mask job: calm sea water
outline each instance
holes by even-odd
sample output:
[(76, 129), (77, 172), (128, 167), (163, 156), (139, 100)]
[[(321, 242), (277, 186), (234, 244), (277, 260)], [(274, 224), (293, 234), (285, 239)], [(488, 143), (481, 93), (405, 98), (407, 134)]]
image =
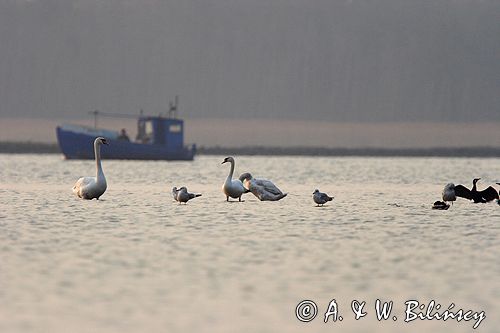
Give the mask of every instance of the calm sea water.
[[(461, 199), (447, 211), (430, 210), (432, 203), (440, 198), (441, 188), (450, 181), (470, 186), (471, 178), (482, 177), (481, 187), (500, 180), (500, 159), (390, 158), (236, 157), (236, 174), (249, 171), (256, 177), (272, 179), (289, 196), (278, 202), (260, 202), (249, 193), (244, 203), (227, 203), (220, 189), (230, 165), (220, 165), (223, 157), (199, 157), (193, 162), (103, 161), (109, 189), (99, 201), (82, 201), (71, 194), (71, 187), (80, 176), (94, 176), (94, 163), (90, 161), (65, 161), (56, 155), (0, 155), (0, 332), (352, 332), (367, 331), (390, 332), (471, 332), (474, 321), (415, 321), (404, 323), (405, 301), (413, 299), (425, 304), (434, 299), (446, 309), (453, 302), (457, 308), (487, 313), (477, 332), (497, 332), (500, 325), (500, 207), (495, 203), (476, 205)], [(303, 299), (313, 300), (318, 305), (318, 316), (309, 324), (295, 318), (295, 307)], [(183, 206), (173, 202), (169, 189), (183, 185), (204, 195)], [(392, 315), (398, 320), (376, 321), (374, 306), (376, 299), (394, 302)], [(315, 187), (335, 196), (335, 200), (322, 208), (315, 207), (311, 197)], [(323, 323), (323, 316), (331, 299), (336, 300), (343, 321)], [(357, 321), (351, 309), (351, 300), (366, 301), (367, 316)]]

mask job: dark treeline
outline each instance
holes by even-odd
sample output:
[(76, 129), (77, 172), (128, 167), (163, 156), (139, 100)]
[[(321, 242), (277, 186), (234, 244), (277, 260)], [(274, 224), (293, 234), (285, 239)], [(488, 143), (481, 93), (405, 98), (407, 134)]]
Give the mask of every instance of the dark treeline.
[(235, 148), (219, 147), (202, 147), (198, 149), (198, 153), (204, 155), (254, 155), (293, 156), (354, 156), (395, 157), (399, 156), (404, 157), (500, 157), (500, 148), (486, 147), (443, 148), (414, 148), (410, 149), (404, 148), (397, 149), (387, 148), (332, 148), (310, 147), (289, 147), (285, 148), (279, 147), (239, 147)]
[[(197, 151), (199, 155), (251, 155), (274, 156), (364, 156), (395, 157), (399, 156), (404, 157), (500, 157), (500, 148), (486, 147), (446, 148), (389, 149), (383, 148), (332, 148), (310, 147), (290, 147), (286, 148), (278, 147), (217, 147), (199, 147)], [(0, 153), (27, 154), (31, 153), (38, 154), (57, 154), (61, 153), (57, 144), (49, 143), (19, 142), (0, 142)]]
[(0, 153), (24, 154), (37, 153), (35, 154), (55, 153), (61, 153), (58, 145), (54, 143), (47, 143), (25, 142), (0, 142)]

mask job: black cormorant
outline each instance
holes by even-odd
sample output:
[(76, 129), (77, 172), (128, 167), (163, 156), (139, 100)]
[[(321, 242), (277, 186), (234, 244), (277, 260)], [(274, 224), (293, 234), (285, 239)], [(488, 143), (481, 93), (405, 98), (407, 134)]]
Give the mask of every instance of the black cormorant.
[(477, 178), (473, 180), (473, 186), (471, 190), (468, 189), (462, 185), (457, 185), (454, 187), (455, 195), (469, 200), (473, 200), (475, 204), (476, 203), (485, 203), (491, 201), (495, 199), (499, 199), (499, 194), (494, 188), (490, 186), (484, 190), (480, 191), (477, 191), (476, 184), (481, 178)]

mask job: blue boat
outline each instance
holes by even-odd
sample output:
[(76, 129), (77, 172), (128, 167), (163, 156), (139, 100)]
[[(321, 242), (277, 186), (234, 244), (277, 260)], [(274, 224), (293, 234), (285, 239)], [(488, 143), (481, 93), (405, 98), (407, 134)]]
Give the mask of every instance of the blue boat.
[[(138, 117), (138, 132), (135, 143), (121, 132), (76, 125), (64, 124), (56, 128), (58, 143), (60, 148), (66, 159), (94, 159), (93, 143), (96, 137), (100, 136), (104, 137), (109, 141), (110, 145), (101, 147), (101, 158), (106, 159), (152, 160), (184, 160), (188, 161), (193, 160), (196, 150), (196, 144), (189, 147), (184, 147), (184, 124), (183, 120), (169, 117), (155, 116), (144, 116), (142, 115)], [(97, 110), (93, 113), (97, 117)]]

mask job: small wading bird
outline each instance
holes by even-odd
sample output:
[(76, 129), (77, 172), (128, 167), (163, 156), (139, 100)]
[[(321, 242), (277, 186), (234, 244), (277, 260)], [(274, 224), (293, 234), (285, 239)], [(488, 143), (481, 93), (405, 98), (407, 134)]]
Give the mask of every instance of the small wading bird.
[(313, 199), (317, 206), (323, 206), (326, 202), (331, 201), (335, 198), (333, 197), (331, 197), (325, 193), (320, 192), (317, 188), (313, 193)]
[(274, 185), (271, 181), (263, 179), (258, 179), (254, 178), (250, 173), (244, 173), (240, 175), (239, 179), (243, 184), (247, 191), (252, 192), (259, 200), (264, 201), (277, 201), (287, 196), (287, 193), (283, 193), (278, 187)]
[(107, 145), (108, 143), (105, 138), (101, 137), (97, 137), (94, 142), (94, 148), (96, 167), (96, 177), (83, 177), (78, 180), (73, 187), (72, 190), (79, 198), (86, 199), (90, 200), (95, 198), (98, 200), (101, 195), (106, 191), (107, 185), (105, 177), (102, 169), (101, 162), (100, 151), (102, 143), (103, 144)]
[(231, 163), (230, 171), (222, 187), (222, 191), (226, 196), (226, 201), (229, 201), (229, 197), (234, 198), (234, 199), (238, 198), (239, 202), (241, 202), (241, 196), (249, 191), (244, 187), (242, 182), (238, 179), (232, 179), (234, 171), (235, 165), (235, 161), (233, 157), (226, 157), (221, 164), (229, 162)]
[(447, 184), (444, 189), (442, 195), (443, 201), (455, 201), (457, 197), (461, 197), (469, 200), (473, 200), (475, 204), (476, 203), (485, 203), (491, 201), (495, 199), (499, 199), (499, 195), (495, 189), (490, 186), (484, 190), (478, 192), (476, 185), (481, 178), (473, 179), (473, 186), (471, 190), (462, 185), (455, 185), (452, 183)]
[(200, 195), (202, 194), (198, 194), (190, 193), (188, 192), (186, 187), (182, 187), (178, 189), (175, 187), (173, 187), (172, 192), (173, 197), (174, 195), (174, 199), (180, 203), (185, 203), (186, 205), (188, 201), (194, 198), (202, 196)]

